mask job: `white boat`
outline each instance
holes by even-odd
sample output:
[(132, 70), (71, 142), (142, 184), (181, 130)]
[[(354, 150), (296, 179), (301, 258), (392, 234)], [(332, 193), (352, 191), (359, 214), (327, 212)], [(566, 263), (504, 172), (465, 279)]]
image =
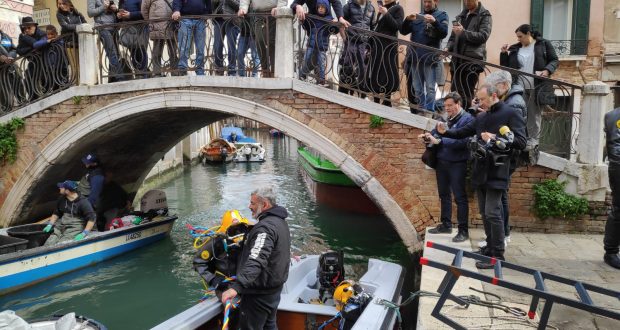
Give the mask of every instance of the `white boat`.
[[(335, 316), (338, 312), (331, 299), (319, 305), (310, 303), (310, 301), (319, 298), (317, 271), (319, 263), (319, 255), (313, 255), (298, 259), (291, 259), (291, 265), (288, 278), (283, 288), (277, 315), (278, 328), (290, 330), (305, 330), (309, 324), (319, 325)], [(377, 303), (378, 299), (383, 299), (399, 303), (404, 273), (402, 267), (396, 264), (375, 259), (369, 259), (367, 272), (362, 276), (358, 282), (366, 293), (372, 294), (373, 299), (365, 308), (351, 329), (360, 330), (393, 329), (396, 322), (396, 315), (395, 311)], [(223, 312), (222, 304), (215, 298), (211, 298), (189, 308), (153, 328), (153, 330), (210, 329), (217, 329), (217, 318)]]
[(0, 255), (0, 294), (16, 290), (102, 261), (141, 247), (162, 239), (168, 235), (177, 217), (172, 216), (158, 218), (146, 223), (103, 232), (93, 232), (83, 240), (62, 242), (51, 246), (43, 246)]
[(237, 147), (237, 151), (234, 160), (236, 162), (265, 162), (265, 150), (261, 143), (247, 143)]
[(44, 330), (48, 329), (59, 330), (107, 330), (107, 327), (95, 320), (72, 313), (61, 315), (56, 315), (49, 317), (27, 321), (23, 319), (10, 310), (0, 312), (0, 329), (39, 329)]

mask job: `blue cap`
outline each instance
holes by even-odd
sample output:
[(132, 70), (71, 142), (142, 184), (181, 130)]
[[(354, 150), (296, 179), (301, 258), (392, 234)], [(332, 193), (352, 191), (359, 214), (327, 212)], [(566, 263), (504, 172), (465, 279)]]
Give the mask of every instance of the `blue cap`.
[(67, 189), (72, 191), (76, 191), (78, 186), (77, 182), (70, 180), (66, 180), (66, 181), (58, 183), (57, 182), (57, 187)]
[(81, 159), (85, 166), (86, 165), (87, 165), (99, 162), (97, 156), (91, 153), (90, 153)]

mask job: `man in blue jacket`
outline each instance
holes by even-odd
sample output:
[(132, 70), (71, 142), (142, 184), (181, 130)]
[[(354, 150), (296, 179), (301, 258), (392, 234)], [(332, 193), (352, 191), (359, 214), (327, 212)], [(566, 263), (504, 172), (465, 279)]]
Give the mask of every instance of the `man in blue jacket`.
[[(523, 117), (499, 99), (497, 87), (486, 84), (480, 87), (476, 95), (480, 102), (480, 106), (483, 111), (474, 120), (464, 127), (448, 130), (442, 125), (437, 125), (437, 131), (444, 136), (452, 138), (462, 138), (475, 136), (476, 143), (473, 149), (472, 184), (477, 191), (479, 209), (482, 216), (487, 240), (487, 247), (482, 249), (479, 253), (504, 261), (504, 233), (501, 197), (509, 185), (510, 154), (512, 150), (523, 150), (526, 144), (525, 121)], [(484, 269), (494, 268), (493, 262), (477, 262), (476, 267)]]
[(258, 220), (251, 230), (246, 234), (237, 267), (237, 278), (230, 288), (222, 294), (221, 302), (225, 303), (239, 295), (243, 296), (239, 307), (239, 329), (277, 329), (276, 320), (276, 314), (282, 288), (288, 277), (290, 258), (290, 233), (286, 218), (288, 214), (285, 208), (277, 205), (275, 193), (269, 188), (262, 188), (252, 192), (249, 207), (252, 213), (252, 217)]
[[(467, 162), (469, 157), (469, 153), (467, 145), (470, 139), (437, 138), (437, 133), (434, 129), (433, 132), (419, 135), (430, 148), (437, 148), (437, 161), (436, 172), (437, 186), (441, 207), (441, 224), (428, 231), (434, 234), (452, 232), (452, 202), (451, 197), (453, 193), (457, 208), (458, 233), (452, 240), (456, 242), (462, 242), (468, 239), (468, 201), (465, 187), (466, 183)], [(461, 96), (454, 92), (448, 94), (444, 99), (444, 104), (448, 117), (448, 128), (453, 129), (462, 128), (475, 119), (461, 107)]]
[(193, 37), (196, 53), (196, 75), (204, 75), (205, 48), (206, 36), (205, 18), (180, 18), (184, 16), (205, 15), (211, 13), (211, 0), (173, 0), (173, 10), (172, 19), (176, 21), (180, 20), (180, 24), (178, 34), (179, 59), (178, 66), (181, 75), (185, 75), (188, 69), (188, 60), (192, 37)]
[[(437, 65), (440, 65), (438, 53), (434, 52), (424, 48), (413, 47), (408, 50), (405, 65), (405, 69), (408, 85), (413, 87), (415, 94), (415, 100), (412, 100), (412, 95), (409, 95), (409, 100), (414, 104), (420, 104), (425, 110), (434, 111), (435, 99), (435, 91), (437, 79), (435, 73)], [(441, 42), (448, 34), (448, 25), (449, 19), (447, 13), (437, 8), (437, 0), (423, 0), (424, 14), (414, 14), (407, 16), (401, 27), (401, 34), (405, 35), (411, 34), (410, 39), (412, 42), (428, 46), (439, 49)], [(409, 93), (411, 94), (412, 88), (408, 88)], [(411, 112), (416, 113), (413, 107)]]

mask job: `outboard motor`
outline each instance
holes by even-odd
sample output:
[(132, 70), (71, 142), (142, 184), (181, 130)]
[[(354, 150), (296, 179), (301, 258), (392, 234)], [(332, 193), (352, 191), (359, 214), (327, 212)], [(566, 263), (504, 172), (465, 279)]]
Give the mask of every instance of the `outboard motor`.
[(319, 299), (324, 302), (329, 298), (333, 296), (335, 288), (343, 281), (345, 276), (343, 251), (329, 251), (321, 254), (319, 258), (319, 264), (317, 270), (317, 276), (319, 283)]
[(151, 219), (157, 216), (163, 216), (168, 214), (168, 207), (166, 195), (164, 191), (160, 190), (150, 190), (143, 195), (140, 202), (140, 210), (144, 215), (146, 217)]

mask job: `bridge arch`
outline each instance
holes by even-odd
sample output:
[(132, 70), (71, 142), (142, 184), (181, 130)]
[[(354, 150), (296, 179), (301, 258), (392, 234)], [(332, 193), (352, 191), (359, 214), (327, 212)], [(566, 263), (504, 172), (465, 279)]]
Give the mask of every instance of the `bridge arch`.
[(282, 112), (249, 100), (224, 94), (188, 89), (153, 91), (117, 101), (75, 120), (69, 127), (60, 126), (57, 133), (37, 155), (14, 184), (0, 210), (0, 218), (5, 221), (4, 226), (25, 219), (32, 219), (42, 215), (43, 210), (49, 210), (56, 197), (54, 183), (77, 173), (83, 173), (83, 169), (77, 160), (83, 154), (92, 150), (93, 144), (108, 168), (127, 168), (116, 179), (132, 193), (136, 191), (149, 171), (162, 156), (168, 150), (184, 137), (202, 127), (230, 116), (237, 115), (260, 122), (284, 131), (290, 136), (316, 149), (336, 164), (366, 192), (384, 212), (409, 249), (413, 249), (420, 241), (416, 230), (401, 207), (377, 179), (356, 160), (316, 128), (320, 123), (311, 120), (307, 125), (296, 119), (295, 114)]

